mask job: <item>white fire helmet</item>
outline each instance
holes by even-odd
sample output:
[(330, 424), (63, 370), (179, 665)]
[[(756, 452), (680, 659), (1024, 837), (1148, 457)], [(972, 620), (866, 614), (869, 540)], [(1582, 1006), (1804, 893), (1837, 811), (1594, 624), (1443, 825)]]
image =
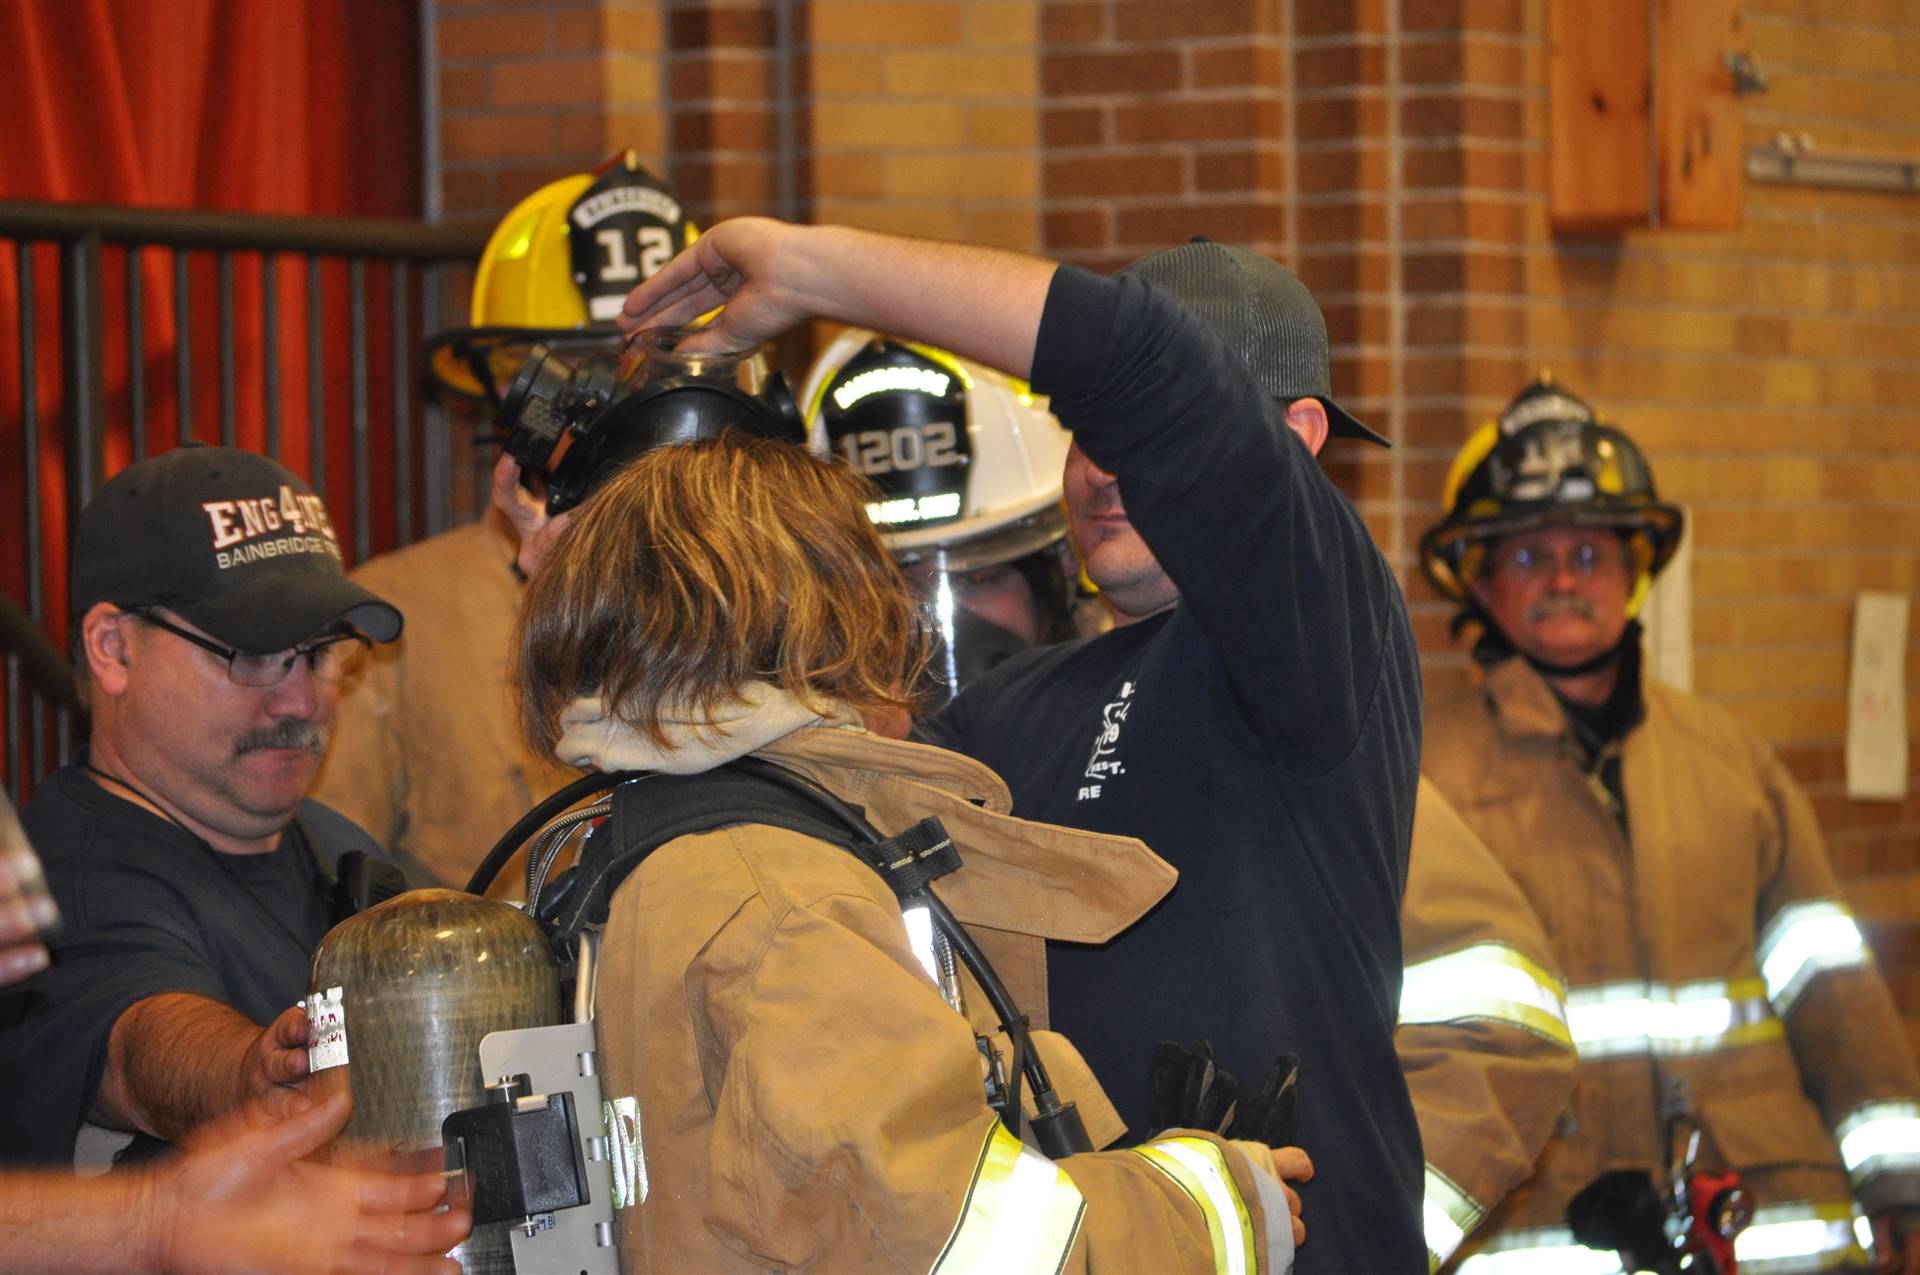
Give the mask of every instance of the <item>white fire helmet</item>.
[(1016, 650), (1073, 637), (1070, 587), (1074, 575), (1062, 502), (1062, 473), (1071, 438), (1025, 383), (945, 351), (856, 329), (842, 333), (813, 365), (803, 397), (812, 449), (836, 455), (880, 489), (868, 512), (922, 598), (939, 643), (934, 672), (948, 695)]

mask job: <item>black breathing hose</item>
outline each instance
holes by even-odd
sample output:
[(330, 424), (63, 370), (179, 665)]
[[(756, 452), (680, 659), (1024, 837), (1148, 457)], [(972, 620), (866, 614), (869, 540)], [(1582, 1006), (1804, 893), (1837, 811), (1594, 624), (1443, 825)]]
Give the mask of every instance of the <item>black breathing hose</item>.
[(629, 771), (608, 772), (592, 771), (569, 783), (540, 802), (517, 821), (490, 850), (473, 872), (465, 887), (466, 892), (484, 895), (500, 871), (525, 841), (548, 822), (553, 816), (587, 796), (618, 785), (645, 772)]

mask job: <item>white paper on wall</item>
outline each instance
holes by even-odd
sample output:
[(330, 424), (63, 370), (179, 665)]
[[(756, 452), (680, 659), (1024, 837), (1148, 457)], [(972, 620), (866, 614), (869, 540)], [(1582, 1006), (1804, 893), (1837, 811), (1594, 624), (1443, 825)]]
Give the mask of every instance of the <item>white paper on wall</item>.
[(1908, 733), (1904, 679), (1909, 600), (1903, 593), (1862, 592), (1856, 596), (1848, 700), (1848, 728), (1845, 753), (1847, 795), (1854, 799), (1904, 799), (1908, 789)]

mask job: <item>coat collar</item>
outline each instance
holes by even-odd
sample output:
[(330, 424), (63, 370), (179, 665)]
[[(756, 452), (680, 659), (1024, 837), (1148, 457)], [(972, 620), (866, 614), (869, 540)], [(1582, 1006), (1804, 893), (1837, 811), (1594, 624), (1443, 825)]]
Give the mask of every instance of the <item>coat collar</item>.
[(1564, 709), (1541, 674), (1520, 657), (1514, 655), (1489, 666), (1481, 666), (1482, 689), (1488, 700), (1500, 732), (1510, 740), (1554, 741), (1568, 735), (1569, 729)]
[(1494, 662), (1477, 664), (1482, 692), (1486, 697), (1502, 735), (1511, 741), (1584, 740), (1583, 749), (1600, 750), (1624, 742), (1625, 737), (1644, 720), (1646, 679), (1643, 672), (1642, 650), (1637, 641), (1625, 651), (1620, 666), (1620, 677), (1627, 682), (1615, 694), (1630, 693), (1633, 697), (1631, 707), (1624, 712), (1617, 738), (1593, 739), (1591, 730), (1577, 731), (1569, 719), (1569, 710), (1556, 695), (1542, 673), (1516, 652)]
[(959, 754), (918, 743), (888, 739), (852, 726), (819, 726), (800, 729), (757, 750), (756, 755), (797, 769), (856, 805), (883, 831), (898, 831), (931, 814), (939, 817), (960, 850), (964, 870), (939, 881), (938, 892), (962, 923), (1074, 942), (1104, 942), (1137, 920), (1172, 888), (1178, 874), (1138, 839), (1082, 831), (1015, 818), (1008, 786), (989, 767)]
[(609, 711), (599, 695), (578, 697), (562, 714), (562, 733), (555, 746), (555, 756), (564, 764), (579, 768), (595, 767), (607, 771), (657, 771), (685, 775), (703, 773), (750, 754), (805, 727), (819, 723), (856, 724), (859, 716), (847, 705), (831, 702), (812, 707), (781, 688), (764, 682), (750, 682), (739, 688), (737, 701), (720, 704), (710, 711), (692, 712), (665, 707), (658, 718), (666, 742), (658, 742)]

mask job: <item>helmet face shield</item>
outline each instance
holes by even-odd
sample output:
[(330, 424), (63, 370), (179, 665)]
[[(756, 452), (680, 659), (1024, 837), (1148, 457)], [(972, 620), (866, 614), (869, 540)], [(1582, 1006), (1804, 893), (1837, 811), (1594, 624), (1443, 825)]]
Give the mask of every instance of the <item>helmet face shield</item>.
[(557, 514), (573, 507), (622, 466), (651, 448), (707, 438), (731, 429), (799, 444), (805, 439), (798, 409), (781, 375), (769, 369), (761, 350), (721, 355), (683, 351), (680, 346), (694, 328), (666, 328), (638, 332), (623, 346), (600, 345), (574, 361), (535, 345), (504, 396), (495, 422), (506, 434), (505, 451), (545, 484), (548, 513)]
[(1063, 541), (1068, 527), (1064, 507), (1055, 501), (1027, 515), (971, 536), (942, 539), (912, 538), (916, 542), (903, 543), (907, 536), (887, 536), (890, 549), (903, 568), (937, 558), (951, 571), (969, 571), (1019, 559)]
[(921, 606), (927, 629), (934, 639), (934, 652), (927, 671), (933, 700), (942, 704), (1012, 655), (1031, 647), (1050, 644), (1073, 635), (1070, 608), (1072, 575), (1064, 542), (1058, 537), (1017, 558), (993, 561), (936, 547), (902, 562), (902, 569)]

